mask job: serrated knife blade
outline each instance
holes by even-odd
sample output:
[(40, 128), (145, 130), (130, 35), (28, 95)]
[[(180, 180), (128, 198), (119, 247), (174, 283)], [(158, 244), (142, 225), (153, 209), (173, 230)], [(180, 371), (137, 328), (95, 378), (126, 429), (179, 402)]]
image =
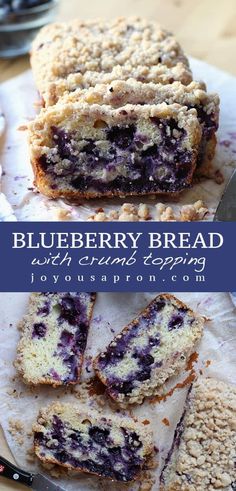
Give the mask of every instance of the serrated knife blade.
[(35, 474), (33, 478), (32, 485), (33, 486), (31, 486), (34, 491), (65, 491), (64, 489), (56, 484), (53, 483), (48, 479), (42, 475), (40, 474)]
[(218, 206), (214, 217), (214, 221), (236, 221), (236, 170), (235, 170), (228, 183)]

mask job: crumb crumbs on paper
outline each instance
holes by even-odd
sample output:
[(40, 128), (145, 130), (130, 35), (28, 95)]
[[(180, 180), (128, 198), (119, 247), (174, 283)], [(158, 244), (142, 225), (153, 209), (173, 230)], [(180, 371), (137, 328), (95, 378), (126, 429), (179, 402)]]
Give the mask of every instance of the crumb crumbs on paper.
[(23, 445), (24, 441), (24, 435), (25, 431), (24, 429), (24, 425), (21, 420), (17, 419), (16, 420), (11, 418), (8, 420), (9, 428), (8, 426), (8, 431), (14, 439), (19, 445)]
[(107, 214), (103, 208), (96, 209), (94, 214), (88, 217), (88, 221), (104, 222), (107, 221), (127, 221), (132, 222), (137, 221), (147, 221), (151, 220), (160, 221), (196, 221), (203, 220), (210, 210), (208, 209), (201, 199), (192, 204), (184, 205), (180, 207), (179, 212), (174, 212), (173, 208), (162, 203), (157, 203), (155, 206), (155, 212), (153, 218), (148, 205), (141, 203), (138, 206), (130, 203), (125, 203), (117, 210), (112, 210), (107, 212)]
[(164, 425), (169, 427), (170, 426), (170, 422), (168, 418), (164, 418), (163, 417), (162, 422)]
[(224, 177), (221, 171), (219, 169), (215, 171), (214, 174), (214, 181), (218, 184), (220, 185), (221, 184), (224, 182)]
[(192, 353), (189, 359), (186, 367), (186, 371), (192, 371), (193, 369), (193, 365), (198, 361), (199, 355), (197, 352), (193, 352), (195, 353)]
[(18, 391), (17, 390), (17, 389), (10, 388), (7, 390), (7, 394), (12, 397), (15, 398), (19, 398), (22, 394), (22, 392)]
[(72, 219), (71, 218), (72, 214), (71, 210), (67, 210), (62, 208), (60, 209), (59, 209), (57, 214), (58, 220), (64, 221)]
[(211, 365), (212, 361), (210, 360), (206, 360), (205, 365), (206, 369), (207, 368)]
[(34, 463), (36, 458), (34, 450), (34, 447), (29, 448), (26, 452), (26, 460), (30, 463)]
[(162, 395), (155, 396), (151, 398), (150, 398), (149, 402), (150, 404), (158, 402), (158, 403), (162, 401), (165, 402), (169, 397), (173, 395), (173, 394), (176, 390), (184, 388), (193, 383), (197, 375), (194, 369), (189, 374), (183, 381), (178, 383), (168, 392)]
[(149, 425), (150, 423), (151, 422), (147, 419), (146, 419), (142, 421), (142, 424), (145, 425)]

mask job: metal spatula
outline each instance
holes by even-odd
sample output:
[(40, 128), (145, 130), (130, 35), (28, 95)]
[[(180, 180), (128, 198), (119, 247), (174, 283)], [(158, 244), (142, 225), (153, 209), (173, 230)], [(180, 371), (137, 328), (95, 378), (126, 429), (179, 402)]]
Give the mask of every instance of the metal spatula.
[(236, 170), (235, 170), (232, 175), (230, 179), (222, 196), (214, 217), (214, 221), (236, 221)]

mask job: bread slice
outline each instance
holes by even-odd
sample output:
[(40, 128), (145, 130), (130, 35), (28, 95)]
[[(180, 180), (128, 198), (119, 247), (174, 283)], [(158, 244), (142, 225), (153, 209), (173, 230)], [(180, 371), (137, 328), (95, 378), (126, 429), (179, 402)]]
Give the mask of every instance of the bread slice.
[(78, 89), (72, 92), (68, 92), (60, 99), (60, 103), (77, 102), (85, 102), (91, 104), (109, 105), (113, 107), (121, 107), (127, 104), (136, 104), (140, 105), (151, 104), (160, 104), (164, 102), (171, 104), (177, 103), (188, 108), (195, 108), (197, 112), (199, 121), (202, 127), (202, 136), (201, 145), (198, 157), (198, 166), (201, 166), (201, 172), (207, 170), (214, 156), (216, 144), (216, 133), (219, 123), (219, 96), (215, 93), (207, 93), (205, 83), (193, 81), (188, 85), (184, 85), (178, 81), (168, 84), (143, 83), (132, 79), (126, 81), (120, 80), (116, 80), (109, 84), (99, 84), (94, 87), (82, 90)]
[(77, 404), (62, 404), (57, 402), (40, 411), (37, 422), (33, 428), (35, 453), (42, 462), (48, 464), (57, 464), (68, 469), (94, 474), (111, 479), (115, 481), (128, 482), (137, 479), (142, 469), (148, 465), (148, 460), (153, 451), (152, 435), (142, 423), (124, 416), (100, 414), (98, 411), (82, 408)]
[(188, 109), (178, 104), (136, 105), (128, 104), (119, 109), (106, 105), (70, 102), (56, 105), (43, 110), (29, 126), (29, 132), (31, 159), (35, 175), (35, 182), (40, 191), (52, 198), (61, 197), (77, 199), (86, 198), (154, 194), (176, 195), (191, 185), (201, 141), (202, 131), (195, 109)]
[(128, 18), (121, 17), (113, 20), (93, 20), (83, 21), (78, 19), (68, 22), (51, 24), (40, 30), (33, 43), (31, 53), (31, 63), (37, 87), (42, 96), (47, 100), (47, 94), (51, 84), (54, 84), (54, 92), (62, 93), (64, 88), (72, 90), (77, 87), (88, 88), (100, 82), (109, 83), (116, 79), (126, 79), (132, 77), (143, 82), (152, 81), (166, 83), (176, 80), (180, 80), (184, 83), (190, 83), (192, 76), (187, 58), (183, 52), (181, 47), (172, 34), (162, 28), (155, 22), (136, 17)]
[(197, 342), (202, 337), (204, 320), (171, 294), (160, 294), (138, 316), (121, 331), (108, 346), (105, 351), (98, 355), (94, 362), (94, 368), (97, 375), (107, 389), (108, 395), (118, 402), (124, 404), (141, 403), (146, 396), (152, 396), (160, 393), (164, 383), (171, 377), (184, 369), (187, 361), (194, 350)]
[(229, 385), (219, 380), (211, 378), (199, 377), (192, 387), (188, 395), (184, 411), (176, 429), (172, 446), (161, 474), (161, 491), (213, 491), (217, 490), (231, 491), (236, 490), (236, 385)]
[(31, 385), (48, 384), (55, 386), (71, 384), (75, 384), (79, 381), (83, 360), (84, 353), (86, 346), (90, 320), (96, 295), (92, 293), (71, 293), (33, 293), (30, 297), (28, 311), (20, 323), (21, 337), (17, 351), (17, 357), (15, 362), (15, 366), (23, 378), (24, 382)]

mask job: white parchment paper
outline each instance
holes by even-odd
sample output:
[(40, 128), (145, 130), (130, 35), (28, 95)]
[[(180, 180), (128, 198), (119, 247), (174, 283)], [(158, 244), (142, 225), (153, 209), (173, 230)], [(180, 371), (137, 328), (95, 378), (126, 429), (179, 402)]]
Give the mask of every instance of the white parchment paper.
[[(155, 205), (159, 200), (156, 196), (154, 200), (147, 197), (137, 198), (114, 199), (81, 201), (80, 205), (73, 206), (62, 200), (51, 200), (37, 193), (33, 186), (33, 177), (29, 159), (27, 143), (27, 132), (21, 132), (16, 129), (35, 116), (35, 109), (33, 105), (38, 98), (31, 71), (28, 71), (19, 76), (3, 83), (0, 87), (0, 100), (6, 119), (7, 125), (5, 142), (0, 147), (0, 158), (4, 172), (2, 179), (2, 190), (13, 209), (17, 220), (36, 221), (69, 220), (87, 220), (97, 208), (103, 208), (106, 213), (110, 210), (118, 209), (126, 201), (139, 205), (140, 201), (149, 205), (152, 217), (155, 218)], [(170, 203), (177, 214), (180, 207), (185, 204), (189, 204), (202, 199), (209, 209), (209, 213), (206, 217), (207, 220), (212, 220), (214, 213), (226, 184), (235, 166), (236, 160), (236, 100), (235, 96), (236, 84), (236, 78), (216, 68), (195, 59), (190, 59), (195, 80), (204, 80), (207, 84), (208, 90), (218, 92), (221, 98), (220, 128), (218, 134), (218, 143), (216, 155), (214, 161), (214, 168), (221, 171), (225, 181), (220, 185), (212, 180), (204, 180), (182, 194), (178, 204)], [(10, 210), (3, 208), (0, 214), (4, 217)]]
[[(1, 337), (0, 352), (0, 421), (10, 448), (18, 464), (24, 468), (34, 471), (43, 469), (36, 463), (30, 463), (27, 459), (27, 452), (32, 446), (32, 436), (26, 436), (36, 418), (40, 407), (44, 406), (57, 398), (76, 401), (76, 394), (64, 389), (57, 389), (41, 387), (33, 390), (28, 389), (17, 376), (13, 366), (19, 334), (17, 330), (17, 323), (25, 312), (27, 305), (28, 293), (1, 293), (0, 298)], [(194, 366), (196, 372), (202, 370), (204, 375), (209, 375), (236, 385), (236, 310), (229, 295), (225, 293), (177, 293), (176, 296), (202, 315), (212, 318), (206, 324), (203, 338), (196, 350), (199, 355), (198, 361)], [(143, 308), (155, 297), (155, 293), (98, 293), (89, 335), (82, 376), (83, 382), (93, 376), (91, 368), (91, 358), (104, 348), (113, 337), (117, 333)], [(156, 480), (152, 487), (152, 491), (158, 491), (158, 476), (164, 458), (171, 444), (175, 426), (181, 415), (186, 394), (187, 387), (176, 389), (172, 396), (167, 397), (166, 401), (156, 402), (145, 401), (142, 405), (131, 409), (133, 414), (142, 420), (149, 420), (154, 434), (154, 442), (159, 451), (157, 458), (159, 465), (156, 469), (151, 471), (152, 477)], [(95, 489), (99, 490), (114, 491), (128, 489), (133, 491), (139, 489), (140, 483), (128, 486), (120, 484), (108, 483), (101, 479), (81, 475), (77, 477), (61, 478), (54, 480), (68, 491), (89, 491)], [(23, 425), (22, 440), (17, 443), (15, 436), (9, 433), (9, 419), (20, 420)], [(186, 371), (182, 375), (173, 379), (172, 386), (187, 378), (190, 372)], [(94, 396), (88, 393), (87, 404), (93, 407), (97, 404)], [(107, 403), (101, 411), (111, 411)], [(170, 426), (166, 426), (163, 422), (164, 417), (168, 419)], [(170, 386), (166, 386), (167, 393)]]

